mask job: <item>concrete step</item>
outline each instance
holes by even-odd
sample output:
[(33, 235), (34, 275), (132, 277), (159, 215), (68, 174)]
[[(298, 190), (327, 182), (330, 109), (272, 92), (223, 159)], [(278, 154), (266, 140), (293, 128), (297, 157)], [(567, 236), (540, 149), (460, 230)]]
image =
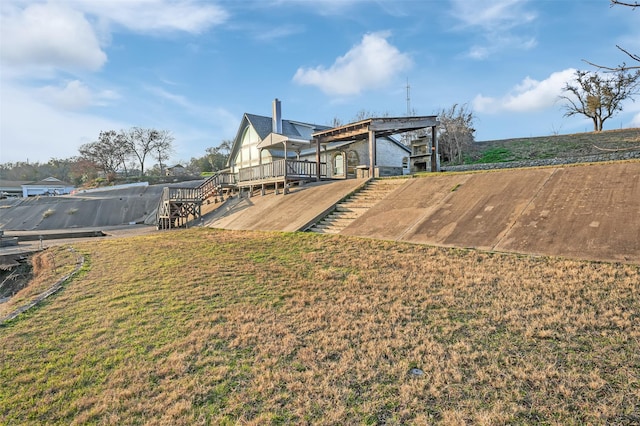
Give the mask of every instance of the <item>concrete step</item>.
[(387, 181), (377, 180), (370, 182), (366, 186), (346, 200), (337, 204), (335, 210), (318, 223), (311, 227), (309, 231), (326, 234), (338, 234), (355, 220), (387, 196), (400, 185), (406, 182), (403, 180), (397, 179)]
[(340, 204), (336, 206), (336, 211), (341, 212), (353, 212), (360, 213), (360, 212), (364, 213), (364, 211), (368, 210), (369, 206), (355, 205)]
[(335, 218), (331, 219), (326, 219), (321, 222), (320, 222), (319, 226), (336, 226), (345, 225), (345, 226), (353, 222), (356, 218)]

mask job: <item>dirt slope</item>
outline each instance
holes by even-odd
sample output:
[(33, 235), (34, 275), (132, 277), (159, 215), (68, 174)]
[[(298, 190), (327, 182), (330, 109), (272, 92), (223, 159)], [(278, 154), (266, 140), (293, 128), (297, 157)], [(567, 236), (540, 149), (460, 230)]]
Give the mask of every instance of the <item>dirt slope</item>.
[(536, 254), (555, 255), (602, 260), (640, 262), (640, 161), (553, 168), (509, 170), (470, 174), (433, 175), (418, 179), (412, 179), (345, 229), (342, 234), (421, 243)]

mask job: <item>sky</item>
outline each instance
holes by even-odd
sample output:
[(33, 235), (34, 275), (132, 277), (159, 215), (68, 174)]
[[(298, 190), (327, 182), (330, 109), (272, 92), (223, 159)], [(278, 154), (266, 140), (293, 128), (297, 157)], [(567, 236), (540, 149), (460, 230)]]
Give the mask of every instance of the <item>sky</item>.
[[(475, 114), (476, 141), (592, 131), (592, 123), (584, 117), (563, 117), (562, 89), (578, 70), (596, 70), (583, 60), (614, 67), (628, 59), (615, 45), (640, 53), (640, 10), (610, 5), (609, 0), (65, 0), (1, 0), (0, 9), (0, 162), (41, 162), (77, 156), (80, 145), (97, 140), (100, 131), (138, 127), (170, 130), (175, 138), (172, 160), (177, 163), (205, 155), (205, 150), (235, 137), (244, 112), (270, 117), (274, 98), (281, 99), (284, 119), (328, 125), (336, 118), (347, 124), (363, 111), (375, 116), (431, 115), (454, 105), (464, 105)], [(624, 111), (605, 122), (605, 130), (640, 126), (640, 100), (624, 102)]]

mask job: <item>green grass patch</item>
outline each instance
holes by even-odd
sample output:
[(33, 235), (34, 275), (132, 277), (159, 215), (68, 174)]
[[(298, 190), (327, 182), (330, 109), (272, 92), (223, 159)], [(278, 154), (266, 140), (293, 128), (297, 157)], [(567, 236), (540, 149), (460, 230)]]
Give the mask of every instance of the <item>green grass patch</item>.
[(578, 157), (601, 154), (618, 150), (628, 151), (633, 150), (640, 150), (640, 129), (636, 128), (596, 132), (588, 132), (573, 134), (518, 138), (477, 142), (473, 144), (472, 149), (465, 154), (465, 164), (505, 162), (527, 160), (536, 160), (552, 158)]

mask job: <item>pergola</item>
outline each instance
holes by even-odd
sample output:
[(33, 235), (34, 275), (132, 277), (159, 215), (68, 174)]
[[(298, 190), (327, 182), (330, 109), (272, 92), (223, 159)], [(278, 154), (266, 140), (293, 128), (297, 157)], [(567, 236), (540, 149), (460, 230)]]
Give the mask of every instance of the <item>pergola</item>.
[[(369, 155), (370, 173), (373, 174), (377, 165), (376, 150), (376, 138), (394, 135), (429, 128), (431, 129), (431, 172), (440, 171), (440, 166), (437, 153), (438, 149), (436, 134), (436, 128), (439, 123), (436, 116), (416, 116), (412, 117), (394, 117), (370, 118), (338, 127), (313, 133), (312, 137), (316, 144), (316, 162), (320, 165), (320, 150), (321, 144), (325, 144), (333, 142), (364, 139), (368, 139), (369, 147)], [(319, 173), (316, 179), (320, 180)]]

